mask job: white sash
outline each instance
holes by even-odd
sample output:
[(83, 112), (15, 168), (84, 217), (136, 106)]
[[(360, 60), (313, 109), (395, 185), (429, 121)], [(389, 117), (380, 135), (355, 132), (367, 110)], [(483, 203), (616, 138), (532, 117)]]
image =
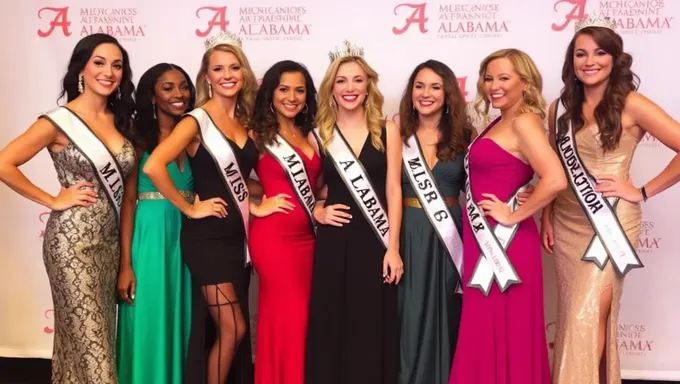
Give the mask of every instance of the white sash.
[(188, 113), (198, 121), (201, 142), (213, 159), (220, 170), (221, 177), (231, 196), (236, 203), (242, 219), (246, 236), (245, 240), (246, 260), (246, 265), (250, 263), (250, 255), (248, 246), (249, 224), (249, 204), (250, 200), (246, 180), (242, 175), (237, 157), (227, 139), (215, 124), (209, 114), (203, 108), (197, 108)]
[(440, 239), (446, 247), (450, 257), (459, 275), (461, 284), (456, 288), (457, 293), (462, 293), (463, 259), (463, 248), (462, 241), (454, 220), (451, 216), (442, 195), (439, 190), (433, 176), (427, 166), (422, 154), (420, 146), (416, 136), (412, 135), (402, 147), (402, 158), (406, 173), (413, 188), (428, 218)]
[[(351, 149), (337, 127), (327, 148), (327, 154), (357, 204), (361, 209), (363, 214), (386, 249), (389, 243), (389, 231), (388, 216), (376, 194), (369, 178), (363, 166), (353, 153)], [(319, 142), (323, 142), (317, 127), (313, 132)]]
[[(470, 226), (481, 253), (477, 264), (474, 270), (468, 286), (479, 289), (488, 296), (493, 280), (496, 280), (502, 293), (511, 285), (522, 283), (505, 251), (509, 246), (516, 232), (519, 223), (512, 226), (505, 226), (498, 223), (492, 231), (483, 211), (474, 201), (471, 189), (469, 165), (469, 154), (476, 140), (483, 136), (488, 129), (499, 121), (500, 117), (491, 123), (477, 139), (471, 143), (465, 158), (465, 169), (467, 176), (465, 187), (466, 191), (466, 209)], [(513, 211), (517, 208), (517, 195), (525, 189), (526, 184), (514, 194), (507, 203)]]
[(316, 230), (315, 221), (313, 216), (313, 212), (316, 202), (311, 182), (308, 177), (303, 160), (290, 143), (287, 142), (281, 135), (277, 134), (273, 145), (267, 145), (265, 146), (268, 151), (279, 163), (285, 172), (289, 182), (295, 191), (298, 199), (304, 208), (309, 220), (312, 229), (315, 234)]
[[(630, 243), (618, 219), (612, 206), (618, 205), (618, 198), (604, 198), (601, 193), (595, 191), (595, 182), (580, 158), (578, 154), (571, 121), (569, 121), (566, 134), (562, 137), (556, 139), (557, 152), (567, 175), (571, 187), (593, 228), (595, 234), (581, 260), (592, 261), (602, 270), (606, 264), (607, 260), (611, 259), (619, 274), (623, 275), (635, 268), (642, 268), (643, 266), (634, 248)], [(557, 130), (557, 118), (565, 112), (563, 104), (558, 99), (555, 117), (555, 126)]]
[(122, 170), (120, 166), (113, 155), (104, 144), (92, 131), (80, 117), (66, 107), (59, 107), (44, 115), (47, 118), (59, 129), (63, 132), (74, 145), (89, 162), (96, 171), (96, 175), (102, 188), (106, 191), (106, 195), (110, 204), (113, 206), (117, 222), (120, 218), (120, 210), (122, 205), (124, 186), (124, 179)]

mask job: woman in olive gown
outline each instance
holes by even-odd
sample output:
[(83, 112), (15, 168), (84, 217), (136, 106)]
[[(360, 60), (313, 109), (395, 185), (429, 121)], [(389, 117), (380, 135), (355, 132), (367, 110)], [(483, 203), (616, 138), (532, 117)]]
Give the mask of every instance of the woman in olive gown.
[[(422, 205), (404, 168), (402, 173), (403, 215), (400, 241), (405, 273), (398, 290), (400, 321), (400, 384), (447, 384), (457, 337), (462, 297), (457, 292), (460, 282), (460, 273)], [(462, 212), (457, 200), (465, 181), (463, 158), (474, 131), (467, 117), (464, 98), (458, 85), (456, 77), (449, 67), (437, 60), (428, 60), (415, 68), (410, 77), (400, 105), (400, 119), (401, 133), (405, 143), (413, 136), (427, 168), (448, 209), (460, 239), (462, 226)], [(403, 155), (408, 156), (405, 148)]]

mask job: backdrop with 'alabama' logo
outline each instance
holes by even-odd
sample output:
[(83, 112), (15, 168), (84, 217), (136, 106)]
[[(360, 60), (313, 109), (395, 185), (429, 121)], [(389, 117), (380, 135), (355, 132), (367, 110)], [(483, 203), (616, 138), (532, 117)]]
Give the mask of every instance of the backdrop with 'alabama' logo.
[[(680, 39), (680, 2), (673, 0), (354, 0), (335, 1), (321, 0), (121, 0), (117, 2), (98, 0), (25, 0), (6, 2), (0, 29), (3, 46), (0, 147), (22, 133), (40, 114), (56, 107), (62, 77), (77, 40), (91, 33), (104, 32), (117, 37), (129, 52), (135, 83), (146, 69), (159, 62), (178, 63), (194, 77), (204, 51), (203, 38), (225, 29), (236, 33), (243, 39), (243, 47), (258, 78), (274, 63), (287, 58), (304, 63), (310, 70), (318, 87), (329, 63), (328, 51), (346, 39), (365, 48), (365, 57), (381, 76), (379, 85), (386, 98), (385, 115), (394, 119), (407, 78), (417, 64), (431, 58), (445, 62), (453, 69), (468, 101), (475, 100), (479, 61), (497, 49), (513, 47), (526, 51), (536, 62), (544, 78), (546, 100), (555, 100), (562, 86), (560, 69), (577, 20), (593, 12), (614, 18), (628, 50), (634, 57), (633, 69), (642, 78), (641, 91), (680, 121), (680, 111), (674, 86), (675, 66), (680, 60), (677, 44)], [(680, 379), (680, 307), (677, 300), (680, 289), (677, 223), (680, 216), (680, 188), (674, 187), (643, 204), (643, 227), (637, 250), (646, 268), (633, 270), (626, 279), (618, 332), (623, 374), (625, 378)], [(0, 192), (0, 356), (50, 357), (53, 343), (53, 312), (50, 290), (41, 255), (43, 230), (50, 210), (23, 198), (2, 184)], [(649, 135), (639, 144), (632, 166), (632, 179), (637, 186), (656, 176), (674, 156), (674, 152)], [(37, 185), (54, 195), (59, 187), (49, 155), (45, 149), (20, 169)], [(551, 349), (555, 330), (556, 292), (552, 255), (544, 255), (546, 331)], [(257, 285), (255, 280), (252, 301), (255, 306)]]

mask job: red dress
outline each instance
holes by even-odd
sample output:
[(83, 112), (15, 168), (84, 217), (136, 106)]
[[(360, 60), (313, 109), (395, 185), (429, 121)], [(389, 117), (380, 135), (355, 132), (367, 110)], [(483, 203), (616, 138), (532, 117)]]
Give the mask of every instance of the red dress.
[[(272, 197), (280, 193), (285, 193), (291, 196), (295, 209), (287, 214), (277, 213), (261, 218), (252, 218), (248, 243), (253, 264), (259, 278), (258, 312), (256, 333), (255, 384), (304, 384), (305, 344), (312, 273), (314, 245), (315, 240), (306, 211), (297, 198), (283, 168), (271, 154), (265, 153), (255, 167), (266, 196)], [(321, 171), (321, 160), (315, 152), (310, 160), (300, 149), (294, 147), (303, 160), (307, 174), (312, 185), (316, 185), (316, 181)]]

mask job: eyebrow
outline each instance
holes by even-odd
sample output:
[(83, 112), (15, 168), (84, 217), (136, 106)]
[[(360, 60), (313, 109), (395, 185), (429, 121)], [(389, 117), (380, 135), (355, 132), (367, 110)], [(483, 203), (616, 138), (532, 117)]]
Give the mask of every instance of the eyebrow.
[[(104, 57), (99, 55), (95, 55), (94, 58), (98, 58), (106, 61), (107, 59)], [(114, 60), (112, 61), (114, 62), (122, 62), (122, 59), (116, 59)]]

